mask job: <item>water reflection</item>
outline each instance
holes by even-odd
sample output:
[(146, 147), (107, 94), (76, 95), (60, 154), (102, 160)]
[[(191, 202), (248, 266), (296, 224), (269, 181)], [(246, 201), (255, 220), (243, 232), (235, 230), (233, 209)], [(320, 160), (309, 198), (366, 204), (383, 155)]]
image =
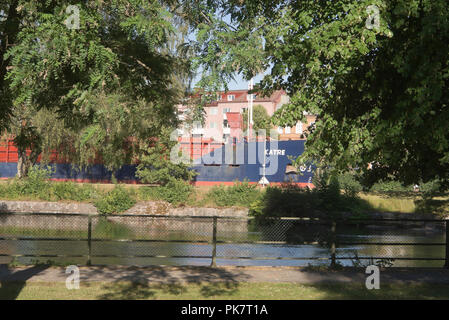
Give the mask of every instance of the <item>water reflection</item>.
[[(285, 241), (289, 244), (265, 243), (221, 243), (217, 245), (217, 265), (266, 266), (302, 266), (327, 262), (330, 255), (329, 248), (324, 244), (329, 235), (329, 228), (325, 226), (295, 225), (281, 228), (277, 225), (250, 226), (245, 221), (245, 226), (222, 231), (218, 235), (218, 241)], [(210, 265), (212, 246), (208, 243), (199, 243), (211, 238), (211, 230), (206, 223), (199, 237), (193, 227), (183, 231), (178, 228), (174, 231), (169, 229), (159, 230), (147, 226), (141, 230), (133, 229), (133, 233), (114, 227), (116, 235), (107, 240), (92, 242), (92, 263), (102, 265)], [(412, 229), (351, 226), (337, 228), (337, 257), (366, 257), (443, 258), (445, 254), (445, 246), (407, 245), (370, 245), (365, 243), (445, 243), (444, 229), (440, 228), (416, 228)], [(86, 264), (87, 242), (69, 238), (65, 241), (46, 240), (42, 241), (26, 240), (0, 240), (0, 254), (37, 255), (45, 255), (53, 257), (21, 257), (16, 260), (21, 263), (50, 260), (60, 263)], [(401, 266), (442, 267), (444, 261), (395, 260), (393, 266)], [(196, 243), (180, 242), (146, 242), (114, 241), (125, 235), (137, 239), (184, 240), (197, 241)], [(5, 228), (1, 228), (0, 237), (17, 237), (17, 230), (10, 232)], [(354, 260), (338, 260), (342, 265), (353, 266)], [(36, 237), (35, 232), (29, 235), (26, 231), (20, 233), (21, 237)], [(12, 258), (0, 256), (0, 263), (8, 263)], [(55, 257), (57, 255), (68, 255), (72, 257)]]

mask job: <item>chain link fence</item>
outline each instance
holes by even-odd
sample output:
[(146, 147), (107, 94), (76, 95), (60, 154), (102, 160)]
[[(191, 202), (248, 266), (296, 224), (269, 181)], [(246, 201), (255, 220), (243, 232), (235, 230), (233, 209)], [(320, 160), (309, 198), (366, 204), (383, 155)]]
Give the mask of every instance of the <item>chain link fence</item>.
[(416, 266), (441, 267), (448, 264), (448, 220), (331, 220), (311, 218), (268, 218), (264, 219), (225, 217), (126, 215), (92, 216), (77, 214), (31, 214), (1, 213), (0, 218), (0, 263), (10, 263), (31, 264), (35, 263), (117, 265), (244, 265), (290, 266), (325, 264), (329, 265), (362, 266), (370, 264), (378, 264), (386, 266)]

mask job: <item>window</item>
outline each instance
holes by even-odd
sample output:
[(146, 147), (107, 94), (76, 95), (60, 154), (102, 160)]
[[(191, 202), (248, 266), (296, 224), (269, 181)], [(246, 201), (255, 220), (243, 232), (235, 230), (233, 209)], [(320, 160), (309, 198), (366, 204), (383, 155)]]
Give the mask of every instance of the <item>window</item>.
[(297, 134), (301, 134), (303, 133), (302, 124), (303, 123), (299, 122), (296, 124), (296, 132)]
[(226, 114), (227, 112), (231, 112), (231, 109), (229, 108), (223, 108), (223, 114)]
[(245, 114), (247, 112), (247, 108), (241, 108), (240, 112), (241, 114)]
[(227, 95), (227, 101), (234, 101), (235, 99), (235, 95)]
[(282, 127), (278, 127), (277, 130), (279, 134), (282, 134), (283, 132), (283, 128)]
[(209, 127), (210, 129), (214, 129), (218, 127), (217, 126), (216, 122), (210, 122)]
[[(254, 100), (255, 100), (257, 96), (256, 94), (252, 94), (253, 101)], [(247, 100), (249, 101), (251, 97), (251, 96), (249, 93), (247, 96)]]
[(201, 129), (202, 127), (202, 126), (201, 122), (197, 121), (195, 121), (193, 126), (195, 130), (196, 129)]
[(291, 127), (285, 127), (285, 132), (286, 134), (290, 134), (291, 132)]
[(217, 115), (218, 113), (218, 108), (215, 107), (211, 107), (210, 110), (210, 115)]

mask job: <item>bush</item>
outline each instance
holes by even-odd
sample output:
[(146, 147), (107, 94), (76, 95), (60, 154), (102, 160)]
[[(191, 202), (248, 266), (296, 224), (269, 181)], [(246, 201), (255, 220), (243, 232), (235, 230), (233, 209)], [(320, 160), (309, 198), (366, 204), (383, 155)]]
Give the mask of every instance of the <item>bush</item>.
[(227, 187), (222, 185), (213, 187), (208, 193), (207, 196), (210, 199), (218, 206), (222, 207), (227, 206), (237, 206), (248, 207), (260, 197), (261, 193), (257, 188), (257, 185), (253, 184), (254, 185), (249, 184), (248, 181), (240, 182), (236, 181), (234, 185)]
[(400, 192), (404, 192), (411, 191), (413, 190), (411, 186), (404, 186), (398, 181), (382, 181), (374, 184), (370, 189), (370, 191), (375, 192), (383, 193)]
[(312, 190), (305, 188), (301, 188), (293, 184), (285, 184), (279, 187), (268, 187), (262, 197), (250, 205), (250, 214), (256, 216), (276, 217), (287, 216), (295, 217), (321, 215), (331, 215), (343, 212), (347, 212), (359, 215), (372, 209), (367, 203), (355, 196), (350, 196), (340, 193), (340, 187), (336, 178), (327, 179), (326, 177), (320, 176), (315, 183), (316, 188)]
[(136, 202), (133, 196), (133, 192), (126, 189), (119, 185), (116, 185), (113, 190), (109, 191), (105, 196), (95, 202), (95, 206), (100, 214), (111, 214), (120, 213), (127, 210), (133, 206)]
[(440, 194), (441, 192), (441, 184), (440, 180), (436, 179), (435, 180), (429, 181), (425, 183), (420, 184), (419, 188), (422, 193), (423, 191), (423, 198), (426, 199), (430, 199)]
[(1, 191), (6, 197), (14, 199), (23, 196), (29, 196), (36, 197), (43, 200), (51, 200), (51, 191), (50, 184), (48, 180), (50, 177), (51, 171), (37, 166), (32, 166), (28, 173), (28, 177), (20, 179), (16, 178), (4, 185)]
[(153, 187), (144, 187), (140, 189), (140, 194), (143, 199), (152, 200), (163, 200), (175, 205), (184, 204), (187, 202), (189, 197), (193, 191), (193, 187), (188, 183), (184, 181), (175, 179), (171, 179), (167, 184), (163, 186)]
[(293, 185), (286, 184), (280, 187), (267, 187), (261, 198), (251, 204), (250, 209), (250, 214), (256, 216), (309, 216), (314, 213), (319, 200), (316, 193), (308, 189), (303, 189)]
[(94, 199), (98, 197), (96, 189), (90, 185), (78, 185), (72, 182), (60, 182), (51, 184), (52, 191), (53, 195), (56, 200), (65, 200), (82, 201), (86, 201), (92, 199)]
[(360, 183), (353, 174), (349, 173), (345, 173), (338, 176), (338, 182), (340, 186), (340, 188), (344, 190), (345, 195), (349, 196), (350, 197), (356, 197), (358, 193), (362, 191), (362, 186)]

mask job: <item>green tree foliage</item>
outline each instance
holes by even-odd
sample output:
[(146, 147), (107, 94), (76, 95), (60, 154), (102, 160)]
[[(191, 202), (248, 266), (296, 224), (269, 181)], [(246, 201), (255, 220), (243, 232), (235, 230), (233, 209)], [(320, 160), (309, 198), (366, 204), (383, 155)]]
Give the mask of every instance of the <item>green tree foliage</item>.
[(109, 214), (115, 214), (120, 213), (127, 210), (133, 206), (136, 202), (132, 195), (132, 192), (124, 188), (117, 184), (113, 189), (104, 196), (99, 199), (95, 202), (95, 206), (96, 206), (99, 213), (104, 215)]
[[(257, 131), (258, 130), (265, 130), (267, 136), (268, 135), (269, 135), (272, 127), (271, 122), (271, 118), (268, 114), (266, 110), (263, 106), (258, 104), (253, 107), (253, 130)], [(248, 115), (246, 111), (243, 115), (244, 130), (247, 130)]]
[[(137, 0), (81, 1), (75, 5), (79, 10), (79, 29), (69, 29), (65, 23), (75, 12), (65, 12), (72, 1), (10, 1), (0, 4), (0, 64), (1, 115), (0, 129), (6, 126), (14, 135), (20, 150), (30, 149), (37, 155), (51, 146), (56, 148), (72, 161), (85, 166), (95, 159), (101, 159), (111, 170), (132, 161), (138, 156), (141, 148), (145, 148), (150, 138), (158, 136), (164, 127), (177, 127), (175, 106), (181, 99), (189, 74), (188, 50), (177, 50), (187, 31), (176, 2), (144, 1)], [(25, 167), (24, 174), (35, 161), (34, 157), (24, 159)], [(44, 131), (52, 131), (55, 138), (49, 143)], [(46, 118), (41, 110), (50, 110)], [(52, 125), (48, 120), (55, 120)]]
[(14, 142), (18, 149), (18, 178), (27, 176), (31, 167), (36, 164), (39, 155), (41, 155), (41, 163), (48, 163), (53, 150), (59, 149), (62, 155), (68, 155), (73, 154), (74, 148), (72, 147), (75, 136), (74, 131), (64, 125), (64, 121), (58, 118), (56, 114), (47, 109), (38, 110), (23, 105), (14, 107), (12, 112), (9, 118), (8, 131), (3, 134), (3, 139), (14, 139)]
[(172, 179), (163, 186), (158, 186), (144, 187), (140, 188), (140, 194), (143, 199), (148, 200), (161, 200), (166, 201), (174, 205), (184, 205), (188, 202), (189, 198), (194, 190), (193, 186), (186, 182), (178, 179)]
[(261, 197), (261, 193), (256, 184), (250, 184), (246, 181), (241, 182), (235, 181), (234, 185), (230, 186), (218, 185), (220, 186), (215, 186), (208, 192), (207, 197), (211, 199), (216, 205), (221, 207), (228, 206), (234, 206), (249, 207), (252, 203), (256, 201)]
[(178, 156), (176, 146), (177, 142), (178, 144), (176, 130), (169, 134), (169, 128), (165, 128), (159, 138), (155, 139), (147, 146), (142, 148), (142, 153), (136, 174), (144, 183), (165, 185), (172, 181), (181, 180), (189, 181), (194, 177), (195, 172), (189, 169), (187, 165), (172, 158)]
[[(275, 123), (281, 125), (294, 125), (297, 120), (303, 120), (303, 111), (318, 115), (318, 119), (307, 140), (306, 151), (298, 161), (313, 160), (318, 164), (331, 166), (336, 170), (361, 169), (365, 186), (391, 176), (405, 184), (440, 178), (442, 189), (449, 186), (449, 132), (446, 127), (449, 120), (448, 98), (449, 4), (446, 0), (393, 0), (277, 1), (254, 0), (217, 2), (208, 7), (209, 21), (198, 23), (197, 46), (200, 50), (199, 62), (206, 73), (202, 85), (226, 81), (229, 74), (237, 71), (248, 78), (271, 65), (270, 71), (258, 87), (268, 92), (274, 89), (285, 88), (292, 100), (275, 113)], [(377, 6), (379, 13), (377, 26), (374, 11), (372, 6)]]

